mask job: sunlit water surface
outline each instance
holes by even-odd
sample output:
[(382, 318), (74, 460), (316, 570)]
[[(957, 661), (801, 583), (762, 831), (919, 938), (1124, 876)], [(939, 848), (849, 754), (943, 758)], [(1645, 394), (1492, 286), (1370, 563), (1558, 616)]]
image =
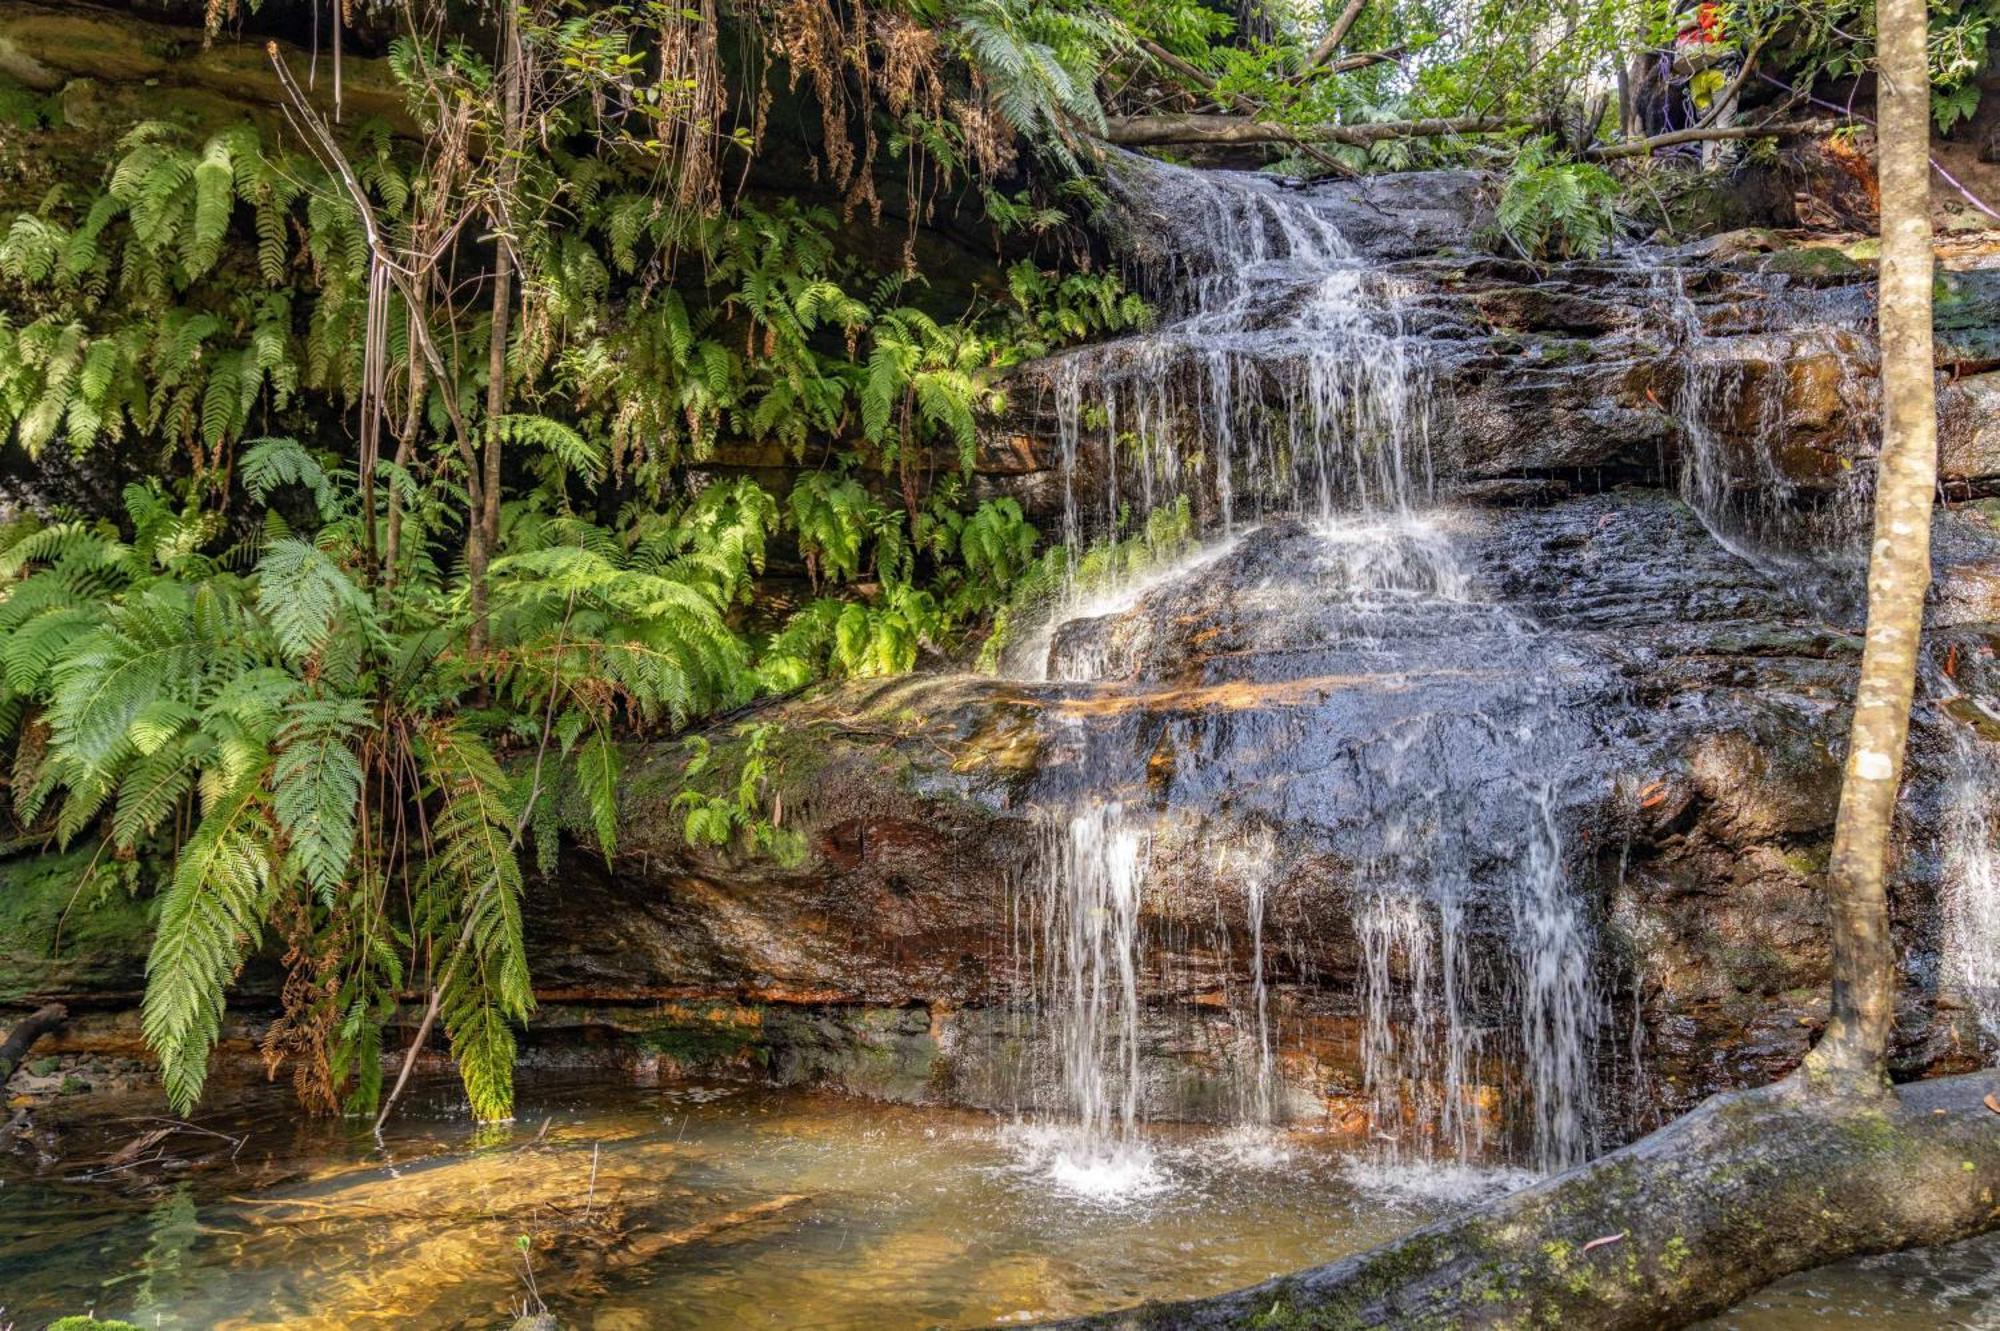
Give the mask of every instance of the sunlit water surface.
[[(200, 1122), (243, 1141), (173, 1137), (171, 1161), (120, 1171), (105, 1162), (153, 1123), (97, 1117), (65, 1132), (63, 1162), (46, 1168), (0, 1155), (0, 1323), (26, 1331), (86, 1309), (159, 1328), (495, 1328), (537, 1294), (570, 1331), (764, 1326), (880, 1329), (1011, 1324), (1241, 1286), (1375, 1244), (1516, 1179), (1492, 1171), (1388, 1168), (1362, 1162), (1317, 1134), (1150, 1128), (1119, 1171), (1079, 1169), (1060, 1135), (974, 1113), (887, 1106), (827, 1095), (740, 1087), (590, 1087), (525, 1090), (519, 1120), (500, 1129), (474, 1129), (445, 1088), (413, 1096), (380, 1148), (355, 1124), (301, 1121), (276, 1090), (216, 1109)], [(1858, 1322), (1877, 1327), (2000, 1326), (2000, 1243), (1846, 1265), (1792, 1281), (1713, 1324), (1747, 1331)]]

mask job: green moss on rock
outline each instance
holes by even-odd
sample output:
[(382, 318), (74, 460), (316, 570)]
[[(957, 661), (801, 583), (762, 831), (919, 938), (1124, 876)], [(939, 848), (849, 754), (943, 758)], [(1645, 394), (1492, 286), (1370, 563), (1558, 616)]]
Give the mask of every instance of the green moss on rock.
[(132, 993), (143, 987), (145, 961), (152, 933), (150, 904), (109, 883), (84, 885), (84, 876), (94, 857), (89, 849), (58, 854), (28, 856), (0, 863), (0, 1005), (24, 1005), (41, 1000)]

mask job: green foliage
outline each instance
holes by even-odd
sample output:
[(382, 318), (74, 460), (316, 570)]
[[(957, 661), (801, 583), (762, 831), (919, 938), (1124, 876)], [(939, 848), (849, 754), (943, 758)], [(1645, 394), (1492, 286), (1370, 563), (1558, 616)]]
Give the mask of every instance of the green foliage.
[[(730, 751), (736, 767), (732, 778), (709, 739), (697, 736), (686, 741), (690, 755), (682, 773), (687, 786), (676, 798), (676, 806), (685, 812), (684, 835), (690, 846), (722, 848), (738, 843), (755, 854), (767, 855), (786, 867), (797, 864), (804, 856), (804, 841), (795, 831), (782, 826), (783, 808), (776, 791), (782, 776), (782, 765), (771, 753), (777, 728), (769, 723), (744, 723), (732, 729)], [(720, 779), (719, 794), (703, 788)]]
[[(1992, 38), (2000, 23), (2000, 0), (1930, 0), (1928, 34), (1933, 118), (1939, 133), (1947, 133), (1976, 114), (1981, 99), (1980, 76), (1990, 67)], [(1794, 77), (1805, 84), (1822, 78), (1843, 79), (1863, 75), (1872, 68), (1876, 33), (1875, 0), (1764, 0), (1771, 27), (1781, 27), (1788, 40)]]
[(435, 935), (454, 939), (445, 959), (440, 1017), (476, 1117), (490, 1121), (512, 1116), (514, 1046), (513, 1023), (526, 1020), (533, 1007), (521, 914), (522, 872), (516, 853), (517, 793), (487, 746), (459, 722), (433, 722), (417, 746), (419, 766), (437, 809), (430, 831), (432, 853), (425, 866), (418, 910)]
[(955, 45), (976, 69), (997, 112), (1015, 129), (1051, 147), (1061, 161), (1072, 162), (1073, 126), (1086, 131), (1102, 129), (1105, 114), (1096, 92), (1097, 76), (1111, 57), (1130, 48), (1133, 39), (1129, 29), (1087, 7), (1020, 0), (960, 0), (950, 7), (956, 21), (951, 30)]
[[(266, 153), (255, 130), (243, 125), (197, 141), (176, 126), (142, 122), (121, 138), (99, 194), (72, 203), (66, 191), (52, 191), (39, 212), (15, 216), (0, 244), (0, 279), (28, 296), (35, 317), (16, 325), (0, 315), (0, 430), (33, 455), (58, 440), (76, 453), (136, 433), (186, 447), (207, 463), (243, 434), (259, 405), (283, 410), (305, 380), (321, 387), (345, 387), (352, 380), (337, 344), (355, 329), (323, 298), (311, 332), (301, 341), (293, 324), (291, 225), (304, 181), (319, 178), (309, 160)], [(353, 278), (340, 272), (359, 234), (351, 212), (307, 209), (307, 248), (323, 285), (334, 291)], [(238, 270), (221, 262), (239, 211), (253, 218), (256, 282), (244, 283)]]
[(1007, 597), (994, 616), (992, 631), (981, 648), (979, 663), (984, 670), (996, 669), (1017, 625), (1048, 615), (1060, 596), (1085, 597), (1097, 590), (1133, 579), (1188, 552), (1199, 537), (1190, 501), (1184, 494), (1173, 505), (1153, 509), (1134, 532), (1129, 509), (1121, 509), (1113, 531), (1098, 538), (1080, 551), (1058, 544), (1024, 567), (1010, 582)]
[[(106, 135), (101, 168), (0, 223), (0, 433), (34, 459), (52, 450), (160, 474), (105, 513), (29, 515), (0, 527), (0, 720), (13, 745), (12, 811), (22, 833), (98, 848), (99, 876), (157, 901), (143, 1022), (177, 1111), (198, 1098), (237, 970), (260, 948), (283, 957), (285, 1012), (265, 1042), (314, 1109), (366, 1112), (381, 1094), (383, 1029), (409, 991), (431, 991), (475, 1113), (510, 1113), (515, 1032), (534, 1007), (521, 924), (527, 848), (548, 871), (568, 840), (610, 855), (618, 844), (624, 747), (821, 678), (892, 673), (964, 645), (1036, 565), (1036, 534), (1012, 502), (966, 503), (965, 476), (1006, 368), (1058, 345), (1139, 325), (1148, 312), (1111, 274), (1067, 271), (1084, 190), (998, 187), (1020, 134), (1065, 158), (1077, 127), (1101, 123), (1098, 76), (1132, 47), (1126, 22), (1089, 7), (975, 0), (862, 15), (859, 40), (819, 56), (881, 101), (856, 107), (799, 52), (792, 74), (826, 90), (824, 168), (870, 206), (874, 167), (837, 161), (843, 123), (872, 155), (882, 109), (911, 178), (911, 217), (931, 212), (945, 184), (973, 174), (995, 230), (1033, 235), (1037, 256), (965, 297), (941, 298), (910, 256), (887, 276), (855, 251), (848, 216), (799, 203), (695, 198), (684, 179), (721, 176), (690, 144), (713, 130), (715, 152), (756, 153), (758, 131), (681, 121), (702, 111), (702, 79), (661, 79), (649, 64), (672, 41), (714, 41), (679, 10), (522, 11), (518, 74), (533, 83), (534, 136), (505, 123), (495, 67), (454, 36), (391, 43), (415, 141), (373, 121), (334, 127), (338, 152), (248, 122), (209, 132), (159, 120)], [(732, 735), (729, 772), (692, 762), (684, 811), (693, 840), (791, 859), (801, 846), (780, 815), (776, 734), (755, 727)], [(818, 597), (776, 625), (756, 594), (773, 547), (803, 555)], [(786, 495), (703, 465), (740, 446), (820, 461)], [(0, 84), (0, 119), (33, 133), (57, 124), (55, 104)], [(492, 307), (499, 254), (513, 267), (512, 307)]]
[(1521, 150), (1503, 184), (1494, 226), (1500, 238), (1524, 257), (1532, 259), (1591, 257), (1605, 252), (1618, 234), (1617, 202), (1621, 192), (1617, 181), (1602, 168), (1589, 163), (1559, 160), (1546, 139), (1532, 141)]

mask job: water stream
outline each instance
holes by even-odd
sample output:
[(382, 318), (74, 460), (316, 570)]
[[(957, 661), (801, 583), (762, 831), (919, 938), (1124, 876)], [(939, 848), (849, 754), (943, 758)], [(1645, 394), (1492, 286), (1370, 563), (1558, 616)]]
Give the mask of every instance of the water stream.
[[(1054, 1116), (1078, 1134), (1061, 1168), (1092, 1160), (1091, 1187), (1132, 1172), (1125, 1146), (1146, 1102), (1136, 988), (1152, 874), (1139, 846), (1151, 821), (1183, 806), (1205, 813), (1204, 848), (1226, 861), (1256, 825), (1228, 812), (1265, 773), (1334, 762), (1347, 772), (1342, 799), (1302, 810), (1294, 791), (1283, 816), (1317, 822), (1349, 873), (1364, 1073), (1377, 1144), (1394, 1158), (1465, 1161), (1492, 1151), (1550, 1169), (1583, 1159), (1594, 1138), (1592, 1054), (1602, 1020), (1589, 919), (1568, 886), (1563, 826), (1551, 785), (1594, 742), (1575, 717), (1563, 659), (1524, 617), (1486, 596), (1465, 561), (1458, 519), (1434, 506), (1430, 388), (1420, 341), (1404, 335), (1397, 294), (1305, 196), (1261, 177), (1131, 164), (1113, 172), (1120, 235), (1166, 321), (1147, 334), (1067, 353), (1051, 375), (1066, 499), (1064, 534), (1075, 550), (1166, 503), (1189, 502), (1220, 541), (1134, 588), (1073, 588), (1036, 637), (1024, 674), (1082, 685), (1148, 714), (1148, 694), (1199, 679), (1213, 688), (1284, 687), (1314, 677), (1422, 691), (1424, 705), (1347, 717), (1352, 730), (1268, 735), (1247, 719), (1194, 738), (1172, 721), (1066, 732), (1078, 760), (1054, 804), (1034, 901), (1044, 1034), (1061, 1052)], [(1257, 1064), (1239, 1116), (1253, 1125), (1276, 1119), (1265, 915), (1283, 874), (1267, 857), (1215, 893), (1242, 891), (1251, 1014)], [(1222, 581), (1235, 648), (1207, 665), (1192, 664), (1190, 625), (1217, 608), (1199, 589)], [(1238, 569), (1276, 541), (1292, 556), (1283, 572), (1256, 582)], [(1496, 1111), (1501, 1081), (1531, 1106), (1518, 1133), (1501, 1133)], [(1247, 599), (1268, 593), (1271, 618), (1250, 623)], [(1160, 750), (1184, 740), (1164, 788)]]

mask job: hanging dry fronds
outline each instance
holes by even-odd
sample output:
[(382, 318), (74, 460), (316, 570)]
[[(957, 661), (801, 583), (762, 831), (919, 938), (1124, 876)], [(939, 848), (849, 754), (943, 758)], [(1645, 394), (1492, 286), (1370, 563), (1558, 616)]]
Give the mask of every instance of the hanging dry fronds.
[(788, 64), (788, 86), (796, 91), (801, 79), (809, 80), (821, 111), (822, 141), (819, 162), (833, 188), (845, 189), (851, 180), (855, 163), (854, 147), (847, 134), (848, 100), (844, 74), (845, 56), (841, 23), (826, 0), (792, 0), (777, 7), (771, 17), (771, 46)]
[(271, 1024), (260, 1043), (260, 1051), (267, 1079), (273, 1078), (288, 1059), (292, 1062), (294, 1087), (302, 1106), (310, 1113), (332, 1115), (340, 1109), (340, 1093), (333, 1074), (329, 1048), (340, 1013), (336, 1002), (343, 951), (330, 929), (322, 936), (314, 930), (309, 899), (299, 895), (286, 898), (273, 912), (273, 921), (288, 947), (283, 959), (287, 974), (280, 991), (282, 1014)]
[(659, 139), (663, 157), (673, 183), (675, 207), (696, 216), (714, 216), (721, 208), (721, 186), (716, 144), (729, 105), (718, 52), (719, 21), (715, 0), (700, 0), (698, 8), (679, 10), (663, 23), (660, 36)]
[(950, 106), (950, 114), (963, 133), (967, 156), (977, 175), (990, 180), (1011, 172), (1017, 163), (1016, 131), (987, 99), (953, 100)]
[(874, 40), (883, 60), (876, 79), (884, 103), (892, 115), (903, 116), (913, 109), (927, 117), (936, 118), (943, 108), (944, 92), (939, 72), (943, 49), (934, 31), (892, 11), (876, 11), (872, 21)]

